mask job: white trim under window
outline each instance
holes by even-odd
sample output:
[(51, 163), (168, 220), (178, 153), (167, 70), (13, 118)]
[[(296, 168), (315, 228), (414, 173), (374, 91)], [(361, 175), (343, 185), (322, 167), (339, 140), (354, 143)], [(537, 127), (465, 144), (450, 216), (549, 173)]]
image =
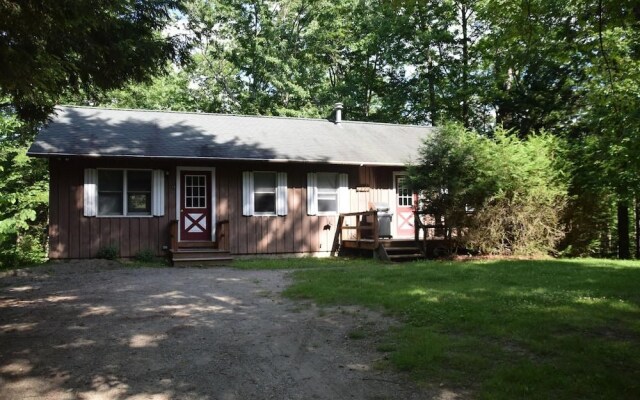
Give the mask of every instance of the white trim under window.
[(242, 175), (243, 201), (243, 216), (286, 216), (288, 212), (287, 201), (287, 174), (282, 172), (266, 171), (244, 171)]
[[(98, 169), (84, 169), (84, 216), (91, 217), (147, 217), (164, 215), (164, 170), (100, 168)], [(103, 183), (100, 183), (101, 175)]]
[(339, 213), (349, 212), (350, 207), (349, 203), (348, 174), (342, 173), (317, 172), (317, 173), (307, 173), (307, 215), (336, 215)]

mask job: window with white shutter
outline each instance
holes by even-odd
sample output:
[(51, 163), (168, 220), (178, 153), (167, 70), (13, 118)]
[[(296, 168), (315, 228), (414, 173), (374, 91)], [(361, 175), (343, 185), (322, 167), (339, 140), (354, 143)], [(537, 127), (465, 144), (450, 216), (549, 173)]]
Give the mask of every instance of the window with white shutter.
[(164, 215), (165, 199), (164, 171), (160, 170), (114, 169), (85, 169), (84, 186), (84, 216), (160, 216)]
[(287, 215), (287, 173), (282, 173), (259, 171), (251, 172), (247, 171), (243, 173), (243, 216), (283, 216)]
[(318, 173), (309, 173), (307, 177), (307, 215), (334, 215), (340, 212), (349, 212), (348, 174), (320, 172)]

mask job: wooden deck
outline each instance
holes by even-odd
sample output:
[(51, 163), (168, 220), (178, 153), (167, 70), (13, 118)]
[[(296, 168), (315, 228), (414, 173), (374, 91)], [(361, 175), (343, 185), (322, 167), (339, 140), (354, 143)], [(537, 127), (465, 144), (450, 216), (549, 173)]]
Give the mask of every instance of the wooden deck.
[[(425, 224), (422, 219), (423, 212), (415, 212), (415, 219), (416, 233), (414, 239), (380, 238), (377, 211), (365, 211), (367, 212), (347, 213), (340, 214), (331, 254), (333, 256), (351, 251), (372, 252), (373, 256), (386, 261), (403, 261), (442, 256), (450, 254), (453, 249), (453, 241), (449, 230), (446, 226), (439, 224)], [(439, 232), (445, 233), (439, 237), (435, 234)]]

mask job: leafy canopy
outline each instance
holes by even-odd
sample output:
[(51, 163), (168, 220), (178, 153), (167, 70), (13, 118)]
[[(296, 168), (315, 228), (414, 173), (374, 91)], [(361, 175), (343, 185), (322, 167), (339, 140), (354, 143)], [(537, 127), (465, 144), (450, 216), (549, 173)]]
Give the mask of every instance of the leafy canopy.
[(420, 158), (417, 164), (409, 166), (409, 175), (412, 186), (420, 192), (422, 206), (429, 213), (438, 216), (444, 216), (446, 224), (458, 231), (458, 239), (462, 245), (468, 245), (488, 253), (538, 254), (553, 251), (555, 245), (562, 236), (560, 221), (567, 198), (567, 166), (562, 156), (565, 146), (561, 140), (549, 134), (543, 133), (520, 140), (514, 133), (498, 128), (492, 138), (482, 136), (457, 124), (448, 123), (425, 139), (420, 151)]
[(176, 0), (139, 1), (135, 0), (51, 0), (25, 1), (5, 0), (0, 2), (0, 98), (7, 97), (22, 119), (40, 121), (45, 120), (62, 94), (83, 89), (88, 92), (113, 89), (131, 81), (142, 81), (163, 70), (168, 60), (182, 60), (187, 54), (187, 46), (178, 36), (169, 37), (160, 33), (170, 23), (172, 10), (181, 10), (180, 2)]

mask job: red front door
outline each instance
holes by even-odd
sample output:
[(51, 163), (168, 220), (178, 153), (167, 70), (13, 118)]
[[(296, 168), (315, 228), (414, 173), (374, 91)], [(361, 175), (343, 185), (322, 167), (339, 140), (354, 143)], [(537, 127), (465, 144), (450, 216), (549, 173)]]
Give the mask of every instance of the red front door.
[(398, 237), (414, 237), (414, 214), (413, 214), (415, 199), (415, 195), (409, 188), (407, 184), (406, 177), (402, 175), (395, 175), (396, 199), (396, 233)]
[(211, 172), (207, 171), (190, 171), (181, 171), (181, 188), (180, 211), (180, 241), (211, 241), (211, 187)]

